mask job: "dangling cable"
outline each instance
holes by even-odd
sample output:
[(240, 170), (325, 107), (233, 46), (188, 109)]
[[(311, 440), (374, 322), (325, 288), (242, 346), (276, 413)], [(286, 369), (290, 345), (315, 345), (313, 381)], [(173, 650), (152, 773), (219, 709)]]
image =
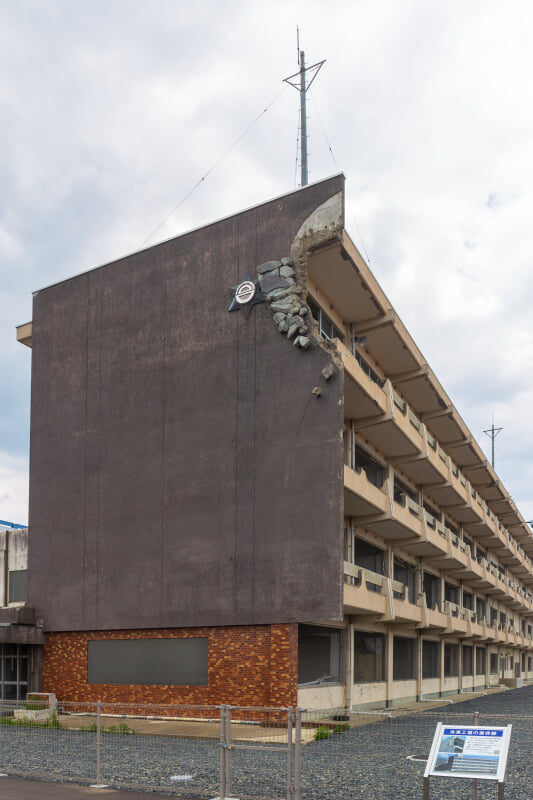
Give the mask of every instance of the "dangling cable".
[(174, 214), (202, 183), (247, 134), (251, 129), (279, 98), (287, 88), (287, 83), (283, 88), (253, 121), (237, 139), (233, 143), (218, 159), (196, 184), (192, 187), (182, 199), (163, 220), (156, 227), (142, 243), (137, 250), (137, 253), (155, 234)]

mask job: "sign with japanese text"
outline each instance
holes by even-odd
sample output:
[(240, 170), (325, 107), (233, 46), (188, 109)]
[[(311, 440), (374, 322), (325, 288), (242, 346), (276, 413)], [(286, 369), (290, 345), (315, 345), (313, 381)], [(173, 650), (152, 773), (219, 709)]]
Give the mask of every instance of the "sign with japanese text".
[(466, 726), (438, 723), (424, 776), (470, 778), (502, 781), (504, 776), (512, 727)]

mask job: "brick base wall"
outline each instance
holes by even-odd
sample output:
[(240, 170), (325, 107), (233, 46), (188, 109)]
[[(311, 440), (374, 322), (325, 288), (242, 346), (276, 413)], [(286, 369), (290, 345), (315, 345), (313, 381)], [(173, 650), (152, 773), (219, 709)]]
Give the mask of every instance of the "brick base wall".
[[(82, 632), (51, 632), (46, 634), (42, 665), (42, 691), (55, 693), (59, 700), (72, 701), (142, 702), (164, 704), (222, 704), (260, 706), (295, 706), (297, 702), (297, 624), (279, 624), (209, 628), (187, 628)], [(208, 636), (208, 686), (111, 685), (87, 684), (88, 642), (92, 640), (158, 638), (184, 638)]]

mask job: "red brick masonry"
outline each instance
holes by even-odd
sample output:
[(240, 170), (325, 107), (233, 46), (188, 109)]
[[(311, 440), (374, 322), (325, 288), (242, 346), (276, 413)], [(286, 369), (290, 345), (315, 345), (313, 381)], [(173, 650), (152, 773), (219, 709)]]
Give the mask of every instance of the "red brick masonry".
[[(297, 699), (297, 624), (275, 624), (209, 628), (187, 628), (47, 633), (43, 654), (42, 677), (42, 691), (54, 692), (59, 699), (73, 701), (141, 702), (163, 704), (222, 704), (258, 706), (296, 706)], [(208, 686), (111, 685), (87, 684), (88, 642), (92, 640), (152, 638), (185, 638), (208, 637)]]

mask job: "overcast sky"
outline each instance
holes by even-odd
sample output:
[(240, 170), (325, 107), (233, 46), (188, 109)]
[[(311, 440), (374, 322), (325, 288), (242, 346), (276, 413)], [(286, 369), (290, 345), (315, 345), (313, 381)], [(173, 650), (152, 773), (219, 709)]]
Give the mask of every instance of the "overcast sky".
[(504, 429), (496, 440), (496, 469), (527, 520), (533, 517), (533, 313), (533, 121), (531, 81), (533, 74), (533, 4), (524, 0), (275, 0), (195, 0), (0, 0), (0, 363), (0, 519), (26, 523), (27, 504), (31, 351), (15, 342), (15, 325), (32, 319), (32, 291), (136, 250), (256, 119), (256, 123), (146, 243), (151, 244), (297, 188), (300, 177), (295, 168), (299, 97), (282, 79), (296, 71), (296, 25), (308, 64), (327, 59), (311, 90), (308, 109), (310, 182), (343, 171), (346, 177), (348, 231), (482, 448), (490, 455), (490, 439), (482, 432), (493, 424)]

